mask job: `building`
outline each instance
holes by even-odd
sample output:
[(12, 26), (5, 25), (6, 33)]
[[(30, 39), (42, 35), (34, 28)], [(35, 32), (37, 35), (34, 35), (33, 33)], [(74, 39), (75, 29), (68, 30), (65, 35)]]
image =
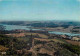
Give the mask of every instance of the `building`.
[(72, 37), (72, 39), (70, 40), (79, 41), (80, 39), (80, 38), (76, 37)]

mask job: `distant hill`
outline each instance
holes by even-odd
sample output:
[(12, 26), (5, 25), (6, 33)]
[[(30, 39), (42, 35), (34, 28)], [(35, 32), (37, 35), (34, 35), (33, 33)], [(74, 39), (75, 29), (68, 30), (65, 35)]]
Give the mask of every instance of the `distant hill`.
[(2, 24), (15, 25), (23, 25), (27, 26), (40, 27), (62, 27), (66, 28), (70, 26), (80, 26), (80, 22), (67, 21), (2, 21), (4, 22), (0, 22)]

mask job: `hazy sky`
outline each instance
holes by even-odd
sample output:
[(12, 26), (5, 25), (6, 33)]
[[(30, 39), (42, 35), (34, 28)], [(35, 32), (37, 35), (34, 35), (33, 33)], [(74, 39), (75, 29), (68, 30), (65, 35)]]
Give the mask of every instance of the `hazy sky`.
[(80, 21), (80, 0), (0, 0), (0, 20), (69, 20)]

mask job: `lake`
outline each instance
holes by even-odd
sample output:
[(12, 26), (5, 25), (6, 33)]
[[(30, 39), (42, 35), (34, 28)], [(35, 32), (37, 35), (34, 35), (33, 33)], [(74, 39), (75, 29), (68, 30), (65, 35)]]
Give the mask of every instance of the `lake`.
[[(16, 25), (12, 25), (0, 24), (1, 25), (5, 26), (6, 30), (9, 30), (20, 29), (30, 30), (30, 26), (24, 26)], [(80, 34), (68, 33), (61, 32), (49, 31), (50, 34), (56, 34), (63, 35), (76, 36), (80, 36)], [(42, 29), (31, 29), (34, 30), (44, 30)]]
[(49, 33), (51, 34), (55, 34), (64, 35), (75, 36), (80, 36), (80, 34), (69, 33), (61, 32), (50, 31)]
[[(12, 25), (0, 24), (1, 25), (5, 26), (5, 30), (9, 30), (20, 29), (30, 30), (30, 26), (24, 26), (16, 25)], [(40, 29), (31, 29), (34, 30), (42, 30)]]

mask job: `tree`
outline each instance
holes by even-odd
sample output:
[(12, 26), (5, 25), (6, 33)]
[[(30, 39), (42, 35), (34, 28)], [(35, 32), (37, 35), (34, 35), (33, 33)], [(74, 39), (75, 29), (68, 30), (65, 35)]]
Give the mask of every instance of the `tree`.
[(4, 29), (6, 28), (2, 25), (0, 25), (0, 31), (6, 30)]

